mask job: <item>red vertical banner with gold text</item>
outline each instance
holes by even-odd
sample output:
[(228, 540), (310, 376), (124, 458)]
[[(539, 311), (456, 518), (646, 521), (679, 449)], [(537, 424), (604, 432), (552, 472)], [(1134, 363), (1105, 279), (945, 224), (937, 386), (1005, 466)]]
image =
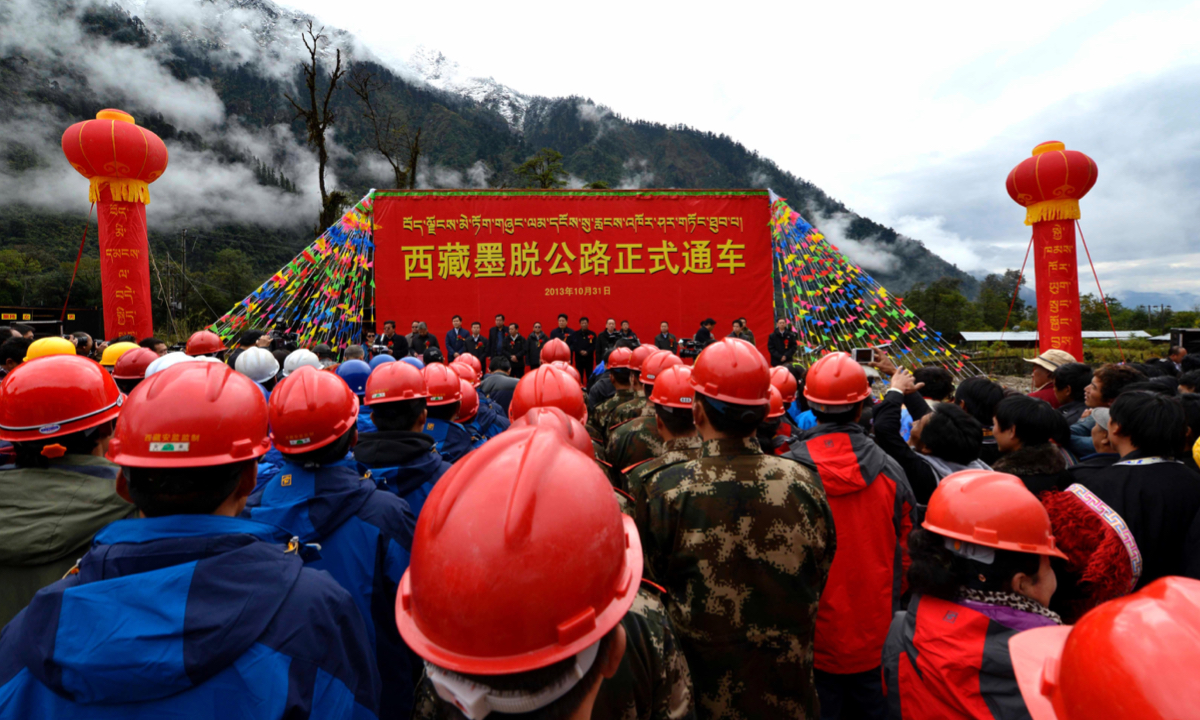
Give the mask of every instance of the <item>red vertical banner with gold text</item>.
[(1038, 300), (1038, 326), (1040, 352), (1055, 349), (1066, 351), (1082, 363), (1083, 353), (1074, 221), (1070, 220), (1056, 220), (1033, 223), (1033, 238), (1035, 259), (1036, 289)]
[(589, 317), (591, 330), (601, 332), (607, 319), (628, 320), (643, 343), (652, 343), (663, 320), (678, 338), (692, 337), (705, 317), (715, 318), (717, 337), (729, 334), (731, 321), (745, 316), (762, 352), (773, 326), (772, 254), (767, 191), (756, 190), (708, 191), (676, 190), (608, 191), (571, 190), (547, 191), (377, 191), (374, 213), (376, 325), (394, 319), (404, 329), (413, 321), (426, 321), (441, 337), (455, 314), (461, 315), (466, 329), (477, 319), (487, 335), (497, 313), (516, 323), (526, 337), (537, 320), (549, 334), (559, 313), (568, 313), (573, 328), (581, 315)]
[(105, 337), (110, 340), (125, 334), (133, 335), (137, 340), (153, 336), (146, 215), (146, 206), (139, 202), (112, 201), (107, 186), (101, 190), (98, 208), (99, 242)]

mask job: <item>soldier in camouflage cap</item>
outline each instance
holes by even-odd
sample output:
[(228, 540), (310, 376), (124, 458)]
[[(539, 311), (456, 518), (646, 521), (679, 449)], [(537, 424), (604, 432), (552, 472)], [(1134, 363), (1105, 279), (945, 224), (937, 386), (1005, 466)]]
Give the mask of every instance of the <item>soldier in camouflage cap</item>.
[[(614, 486), (626, 489), (622, 474), (629, 467), (662, 454), (665, 450), (665, 439), (657, 429), (655, 403), (650, 397), (654, 392), (656, 379), (670, 367), (681, 366), (683, 361), (668, 351), (657, 351), (643, 361), (638, 377), (647, 401), (640, 403), (631, 401), (619, 407), (615, 413), (614, 417), (637, 404), (638, 414), (613, 428), (604, 454), (612, 466)], [(691, 394), (690, 387), (686, 391), (687, 406), (677, 406), (685, 411), (691, 426)]]
[(637, 419), (631, 423), (649, 422), (649, 427), (630, 434), (630, 447), (639, 442), (660, 443), (661, 449), (653, 458), (624, 467), (620, 482), (636, 504), (647, 491), (647, 486), (659, 471), (671, 465), (698, 457), (701, 441), (697, 434), (691, 410), (694, 394), (690, 384), (691, 368), (680, 365), (662, 372), (652, 390), (650, 408), (654, 414), (650, 417)]
[(588, 425), (589, 433), (602, 444), (607, 442), (613, 412), (621, 405), (635, 397), (632, 382), (630, 366), (632, 351), (627, 348), (617, 347), (609, 355), (607, 369), (616, 391), (613, 396), (596, 406), (595, 410), (589, 414)]
[(816, 475), (792, 460), (762, 454), (753, 436), (770, 403), (768, 366), (760, 354), (744, 341), (728, 338), (708, 346), (697, 360), (690, 382), (696, 393), (693, 413), (702, 444), (700, 458), (670, 466), (656, 473), (653, 491), (638, 507), (638, 524), (648, 530), (642, 538), (648, 566), (668, 590), (668, 608), (695, 682), (698, 718), (817, 718), (819, 713), (813, 673), (813, 639), (818, 605), (836, 549), (836, 537), (830, 509)]
[(641, 415), (648, 402), (649, 391), (643, 381), (643, 371), (645, 363), (658, 353), (667, 353), (649, 345), (642, 345), (634, 349), (630, 361), (630, 373), (631, 385), (634, 391), (634, 397), (617, 407), (610, 416), (609, 423), (611, 429)]

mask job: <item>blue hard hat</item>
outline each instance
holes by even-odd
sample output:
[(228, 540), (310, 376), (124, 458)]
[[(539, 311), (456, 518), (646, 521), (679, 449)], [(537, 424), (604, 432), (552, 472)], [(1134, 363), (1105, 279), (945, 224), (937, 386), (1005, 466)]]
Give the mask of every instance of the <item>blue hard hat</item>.
[(397, 361), (393, 356), (386, 354), (380, 354), (371, 359), (369, 365), (372, 370), (381, 365)]
[(365, 395), (365, 385), (371, 371), (370, 366), (364, 361), (355, 359), (343, 362), (338, 366), (337, 373), (347, 384), (354, 393), (361, 397)]
[(419, 370), (423, 370), (425, 366), (422, 360), (412, 356), (408, 356), (400, 359), (401, 361), (409, 364), (415, 367)]

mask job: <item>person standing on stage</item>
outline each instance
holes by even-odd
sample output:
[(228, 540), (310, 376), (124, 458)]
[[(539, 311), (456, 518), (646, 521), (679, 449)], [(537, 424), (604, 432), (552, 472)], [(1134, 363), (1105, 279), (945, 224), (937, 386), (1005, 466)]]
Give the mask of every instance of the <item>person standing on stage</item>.
[(497, 314), (495, 317), (495, 324), (493, 328), (489, 329), (487, 355), (489, 359), (499, 356), (504, 356), (504, 346), (505, 338), (508, 333), (504, 314)]
[(574, 363), (584, 381), (590, 376), (595, 365), (595, 355), (597, 336), (595, 332), (589, 329), (589, 319), (581, 316), (579, 329), (572, 334), (568, 343), (572, 351)]
[(770, 334), (768, 341), (768, 348), (772, 366), (786, 365), (791, 363), (797, 346), (797, 334), (787, 327), (787, 319), (779, 318), (776, 322), (776, 330)]
[(676, 336), (669, 332), (669, 327), (668, 322), (664, 321), (660, 323), (660, 333), (654, 337), (654, 344), (656, 348), (667, 350), (674, 353), (676, 350), (677, 340)]
[(572, 337), (575, 331), (569, 327), (569, 317), (564, 313), (558, 315), (557, 323), (557, 327), (550, 332), (550, 339), (561, 339), (570, 346)]
[(521, 377), (524, 373), (526, 349), (526, 339), (520, 335), (518, 323), (509, 324), (509, 334), (505, 337), (502, 347), (502, 355), (510, 360), (512, 377), (517, 378)]
[(540, 322), (533, 323), (533, 331), (526, 340), (526, 349), (527, 365), (530, 370), (536, 369), (540, 364), (540, 359), (541, 349), (549, 339), (542, 330), (542, 326)]
[(470, 336), (466, 329), (462, 327), (462, 319), (460, 315), (454, 315), (452, 319), (452, 329), (448, 331), (445, 337), (445, 355), (447, 362), (450, 362), (467, 352), (465, 341)]

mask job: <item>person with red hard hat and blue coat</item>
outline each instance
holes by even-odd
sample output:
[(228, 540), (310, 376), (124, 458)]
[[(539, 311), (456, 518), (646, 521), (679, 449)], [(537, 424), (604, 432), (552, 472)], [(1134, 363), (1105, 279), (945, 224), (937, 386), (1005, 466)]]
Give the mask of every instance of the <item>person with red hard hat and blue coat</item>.
[(452, 464), (479, 445), (463, 426), (455, 421), (462, 400), (459, 375), (447, 365), (440, 363), (434, 363), (426, 366), (422, 372), (429, 395), (426, 401), (427, 409), (427, 418), (422, 431), (434, 439), (438, 451), (445, 460)]
[(337, 374), (349, 387), (359, 400), (359, 413), (356, 419), (356, 426), (360, 435), (371, 432), (375, 430), (368, 413), (364, 411), (363, 404), (366, 382), (372, 371), (372, 367), (364, 361), (353, 359), (342, 362), (337, 369)]
[(364, 622), (382, 680), (381, 716), (406, 717), (413, 703), (412, 659), (389, 619), (399, 581), (408, 564), (416, 518), (405, 501), (379, 489), (372, 480), (365, 477), (350, 451), (358, 439), (355, 421), (359, 403), (348, 384), (331, 373), (303, 367), (276, 386), (268, 406), (272, 440), (285, 459), (277, 475), (249, 496), (244, 515), (252, 520), (281, 527), (304, 543), (320, 545), (320, 557), (308, 565), (328, 572), (351, 594)]
[(97, 534), (94, 544), (66, 577), (41, 591), (0, 635), (0, 718), (130, 718), (318, 718), (362, 720), (379, 716), (380, 682), (363, 621), (350, 594), (327, 573), (304, 566), (311, 549), (278, 528), (238, 516), (255, 484), (255, 460), (269, 447), (267, 405), (255, 383), (222, 363), (182, 363), (146, 378), (123, 405), (106, 457), (121, 468), (116, 491), (138, 508), (142, 517), (115, 521)]

